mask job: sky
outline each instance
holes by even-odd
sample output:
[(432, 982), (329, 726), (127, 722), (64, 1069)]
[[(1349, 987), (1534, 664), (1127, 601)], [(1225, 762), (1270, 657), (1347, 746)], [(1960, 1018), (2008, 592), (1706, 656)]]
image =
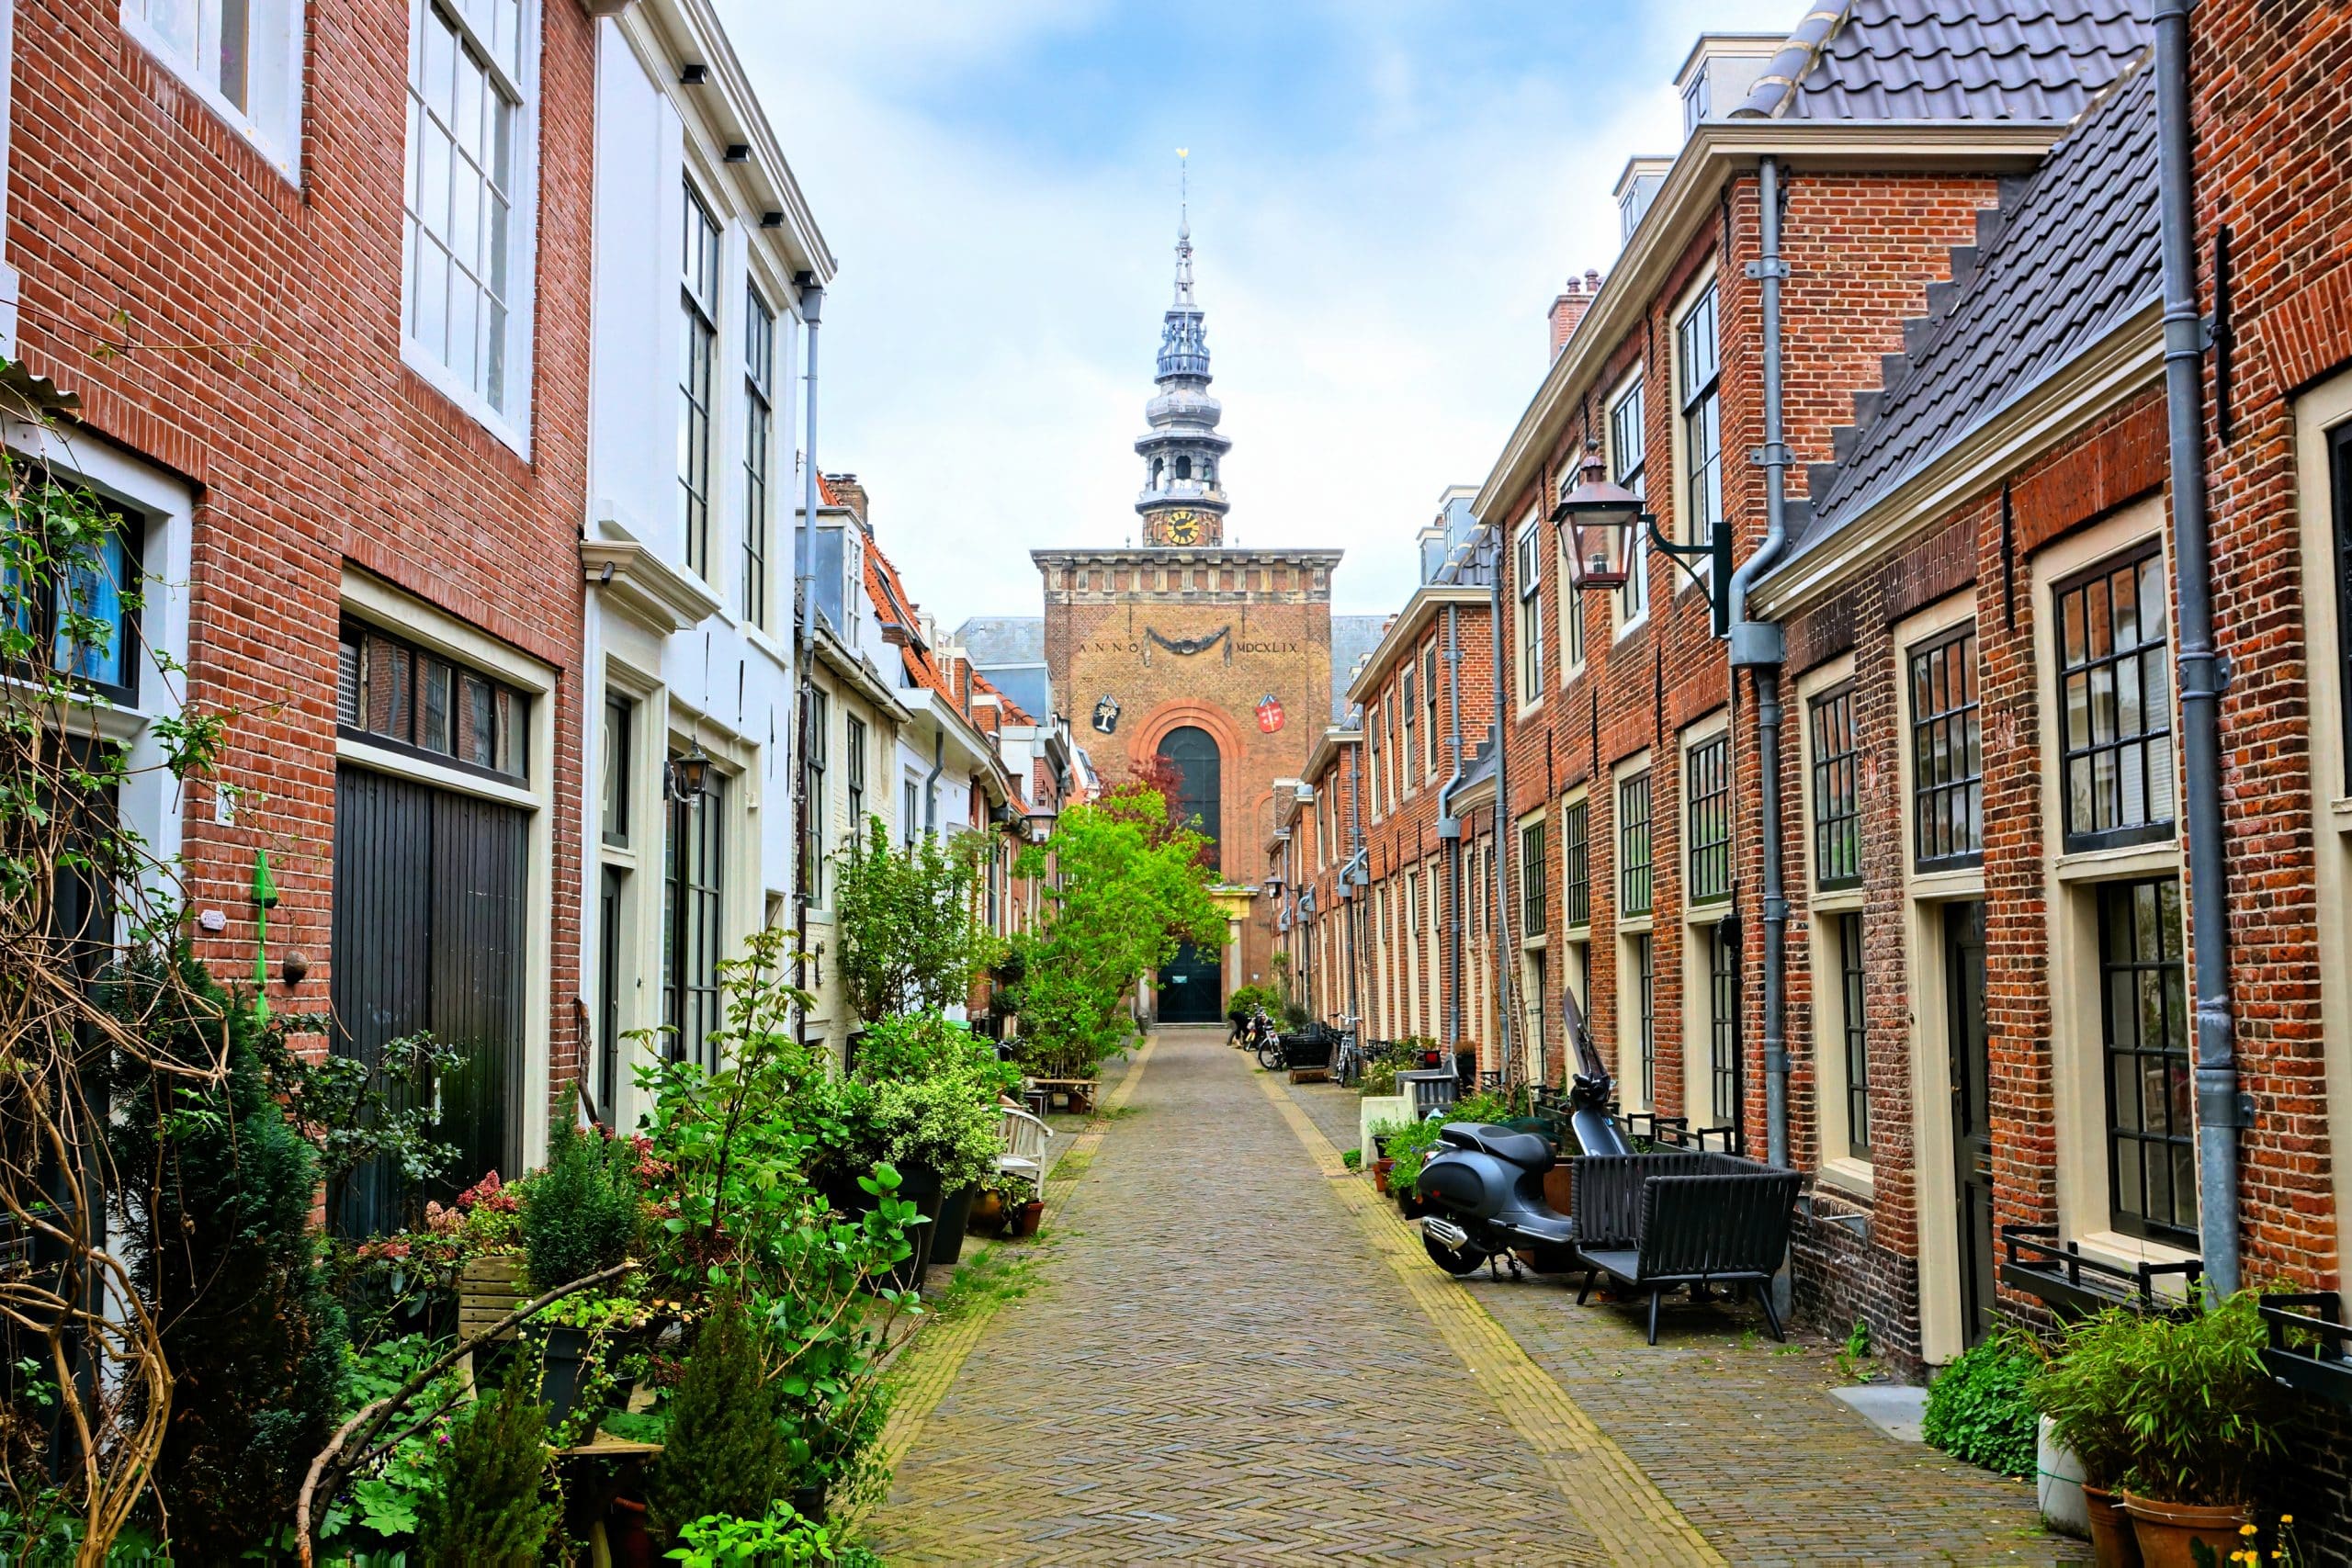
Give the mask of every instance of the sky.
[(826, 299), (820, 367), (820, 466), (856, 472), (871, 492), (874, 530), (924, 608), (949, 628), (971, 615), (1040, 613), (1032, 548), (1131, 542), (1143, 467), (1135, 454), (1172, 279), (1180, 148), (1188, 149), (1197, 284), (1227, 433), (1227, 544), (1344, 547), (1334, 609), (1375, 615), (1400, 607), (1416, 581), (1412, 539), (1448, 484), (1481, 482), (1539, 383), (1549, 355), (1544, 315), (1566, 277), (1613, 265), (1619, 221), (1610, 190), (1628, 156), (1674, 151), (1680, 131), (1671, 77), (1700, 31), (1784, 31), (1803, 15), (1802, 0), (716, 0), (841, 270)]

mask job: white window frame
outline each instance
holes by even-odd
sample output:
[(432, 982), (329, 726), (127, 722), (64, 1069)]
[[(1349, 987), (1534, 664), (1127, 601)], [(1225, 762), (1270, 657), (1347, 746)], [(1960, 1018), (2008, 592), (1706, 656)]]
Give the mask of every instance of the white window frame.
[[(515, 94), (514, 166), (508, 265), (513, 281), (509, 293), (507, 372), (513, 412), (498, 411), (407, 332), (408, 308), (415, 284), (403, 215), (401, 351), (401, 362), (527, 461), (532, 456), (532, 412), (535, 401), (536, 282), (538, 223), (539, 64), (540, 0), (521, 0), (519, 81), (484, 50), (492, 68)], [(433, 0), (411, 0), (410, 51), (414, 53)], [(442, 5), (470, 33), (472, 28), (462, 14)], [(411, 145), (404, 149), (404, 165), (417, 154)], [(403, 94), (414, 91), (404, 67)]]
[[(1645, 363), (1635, 367), (1604, 400), (1604, 452), (1609, 478), (1638, 497), (1645, 497), (1647, 435)], [(1630, 530), (1628, 547), (1631, 564), (1627, 584), (1611, 596), (1615, 620), (1614, 638), (1621, 639), (1647, 620), (1651, 609), (1650, 549), (1645, 525)], [(1637, 414), (1632, 424), (1641, 444), (1639, 460), (1627, 464), (1619, 446), (1620, 413), (1631, 401)]]
[[(1812, 936), (1807, 948), (1814, 1001), (1810, 1009), (1819, 1127), (1819, 1179), (1862, 1199), (1874, 1194), (1874, 1164), (1851, 1156), (1842, 979), (1837, 933), (1841, 917), (1864, 911), (1868, 884), (1826, 890), (1820, 887), (1815, 854), (1813, 703), (1823, 694), (1855, 681), (1856, 660), (1849, 651), (1800, 676), (1796, 685), (1799, 805), (1804, 829), (1800, 854)], [(1874, 1038), (1871, 1043), (1873, 1055), (1892, 1046)]]
[(1514, 689), (1518, 701), (1517, 713), (1523, 716), (1540, 705), (1544, 696), (1543, 666), (1542, 563), (1544, 553), (1539, 534), (1545, 522), (1539, 513), (1532, 511), (1514, 536), (1513, 576)]
[(252, 39), (267, 34), (282, 51), (280, 59), (264, 63), (271, 81), (267, 90), (281, 96), (277, 114), (266, 116), (235, 104), (204, 71), (199, 60), (209, 25), (215, 43), (221, 0), (203, 0), (199, 6), (198, 53), (192, 56), (146, 17), (151, 0), (122, 0), (119, 12), (121, 29), (198, 97), (211, 112), (253, 146), (265, 160), (298, 186), (300, 183), (304, 114), (303, 69), (307, 50), (305, 0), (248, 0), (248, 103), (254, 97)]
[[(1673, 470), (1673, 505), (1679, 538), (1687, 546), (1707, 543), (1704, 526), (1714, 519), (1702, 519), (1690, 502), (1697, 476), (1690, 468), (1692, 447), (1688, 425), (1697, 400), (1703, 400), (1711, 406), (1715, 480), (1715, 507), (1724, 507), (1721, 386), (1722, 347), (1721, 297), (1716, 271), (1712, 265), (1688, 289), (1672, 315)], [(1713, 317), (1713, 364), (1703, 389), (1694, 396), (1684, 386), (1690, 368), (1685, 355), (1685, 332), (1703, 307)], [(1713, 568), (1702, 558), (1692, 564), (1697, 575), (1680, 574), (1677, 591), (1687, 592), (1700, 587)]]

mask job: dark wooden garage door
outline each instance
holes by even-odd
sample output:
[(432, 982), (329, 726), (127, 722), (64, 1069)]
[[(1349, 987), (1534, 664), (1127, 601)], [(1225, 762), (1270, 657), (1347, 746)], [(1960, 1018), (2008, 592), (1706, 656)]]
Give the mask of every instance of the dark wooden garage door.
[(328, 1197), (335, 1225), (344, 1235), (374, 1235), (413, 1221), (427, 1198), (448, 1199), (492, 1169), (519, 1175), (523, 1079), (527, 813), (348, 765), (338, 770), (331, 991), (338, 1028), (334, 1049), (374, 1063), (387, 1043), (424, 1032), (467, 1050), (467, 1063), (438, 1084), (412, 1085), (413, 1094), (438, 1097), (440, 1135), (461, 1151), (449, 1178), (421, 1189), (406, 1182), (387, 1164), (357, 1172)]

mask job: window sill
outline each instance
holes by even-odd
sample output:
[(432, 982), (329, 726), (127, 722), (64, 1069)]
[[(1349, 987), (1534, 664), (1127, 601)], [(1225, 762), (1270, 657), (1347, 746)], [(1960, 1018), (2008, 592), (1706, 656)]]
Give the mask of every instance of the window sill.
[(2352, 835), (2352, 795), (2333, 800), (2329, 806), (2329, 812), (2333, 818), (2335, 829), (2340, 833)]
[[(2084, 1255), (2128, 1270), (2143, 1263), (2175, 1265), (2199, 1261), (2198, 1253), (2109, 1230), (2086, 1232), (2074, 1238)], [(2185, 1300), (2187, 1287), (2180, 1276), (2167, 1276), (2158, 1292)]]
[(1865, 908), (1868, 890), (1864, 886), (1825, 891), (1816, 891), (1811, 896), (1810, 908), (1815, 915), (1858, 913)]
[(1684, 912), (1684, 924), (1693, 928), (1712, 927), (1734, 914), (1733, 900), (1727, 896), (1686, 905)]
[(280, 150), (277, 138), (265, 131), (259, 124), (211, 85), (192, 73), (180, 51), (164, 40), (143, 18), (125, 6), (119, 21), (122, 30), (212, 114), (254, 148), (256, 154), (299, 191), (300, 187), (300, 131), (296, 132), (296, 147), (290, 152)]
[(2177, 840), (2169, 840), (2156, 843), (2121, 846), (2062, 854), (2055, 863), (2055, 874), (2062, 883), (2089, 882), (2159, 874), (2177, 874), (2181, 867), (2181, 852)]
[(1870, 1163), (1849, 1156), (1834, 1156), (1823, 1160), (1816, 1176), (1819, 1184), (1845, 1195), (1875, 1201), (1874, 1168)]
[(348, 761), (424, 783), (444, 790), (537, 811), (544, 802), (536, 788), (506, 783), (476, 771), (430, 761), (407, 750), (373, 744), (345, 733), (336, 737), (335, 754), (338, 761)]
[(1912, 874), (1908, 883), (1908, 894), (1915, 901), (1925, 902), (1974, 899), (1984, 897), (1984, 881), (1981, 864), (1952, 869)]
[(1550, 942), (1549, 933), (1522, 938), (1520, 944), (1522, 952), (1540, 952), (1548, 948)]
[(1641, 935), (1650, 934), (1654, 929), (1654, 914), (1645, 913), (1636, 916), (1628, 916), (1619, 919), (1614, 925), (1615, 933), (1622, 936)]
[[(477, 422), (524, 461), (532, 461), (530, 438), (469, 387), (460, 382), (447, 367), (431, 358), (402, 329), (401, 362), (460, 411)], [(527, 387), (530, 363), (527, 355), (510, 357), (510, 367), (519, 369)], [(700, 574), (687, 573), (700, 581)]]
[(1647, 625), (1650, 617), (1649, 610), (1645, 607), (1640, 614), (1617, 625), (1611, 636), (1612, 646), (1624, 640)]

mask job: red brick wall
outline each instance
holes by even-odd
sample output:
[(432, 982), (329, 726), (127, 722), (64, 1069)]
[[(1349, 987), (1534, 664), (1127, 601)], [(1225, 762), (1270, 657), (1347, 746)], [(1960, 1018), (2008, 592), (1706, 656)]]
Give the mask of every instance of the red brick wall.
[(310, 9), (301, 187), (296, 188), (120, 30), (117, 0), (51, 0), (17, 9), (10, 198), (12, 258), (23, 270), (22, 357), (81, 396), (89, 430), (187, 478), (196, 486), (188, 700), (237, 713), (220, 777), (247, 794), (235, 828), (212, 825), (209, 790), (192, 791), (186, 825), (190, 899), (230, 914), (228, 933), (198, 944), (205, 958), (233, 969), (252, 963), (252, 857), (266, 847), (281, 894), (271, 939), (312, 961), (300, 988), (273, 987), (274, 1007), (324, 1011), (328, 995), (338, 584), (346, 561), (365, 568), (557, 669), (559, 686), (554, 786), (553, 1092), (567, 1104), (576, 1047), (577, 906), (580, 719), (571, 697), (583, 595), (575, 547), (584, 509), (590, 186), (593, 47), (590, 23), (569, 0), (546, 0), (540, 67), (539, 232), (564, 242), (540, 248), (534, 331), (533, 459), (526, 463), (400, 364), (402, 137), (410, 21), (406, 0), (362, 0)]

